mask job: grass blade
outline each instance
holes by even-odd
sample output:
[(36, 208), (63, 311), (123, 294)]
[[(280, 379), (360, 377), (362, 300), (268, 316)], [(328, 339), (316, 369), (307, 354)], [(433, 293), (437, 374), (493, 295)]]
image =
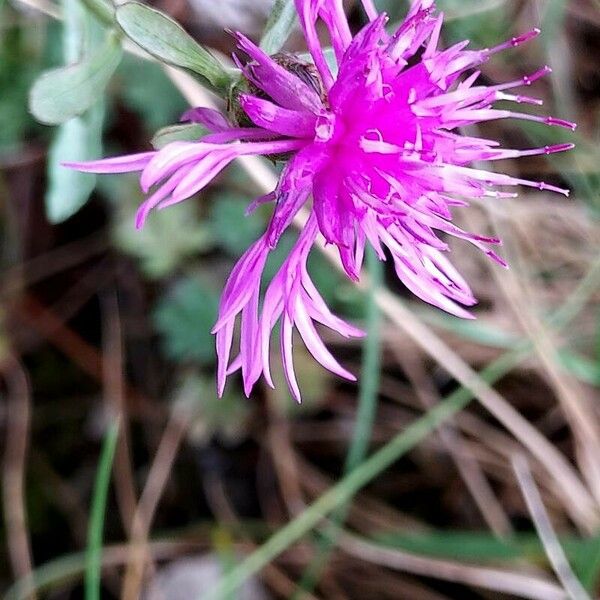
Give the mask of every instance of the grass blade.
[(100, 600), (102, 543), (105, 513), (109, 484), (119, 430), (119, 423), (115, 422), (110, 428), (105, 437), (97, 471), (92, 502), (88, 534), (88, 541), (86, 557), (85, 583), (85, 600)]

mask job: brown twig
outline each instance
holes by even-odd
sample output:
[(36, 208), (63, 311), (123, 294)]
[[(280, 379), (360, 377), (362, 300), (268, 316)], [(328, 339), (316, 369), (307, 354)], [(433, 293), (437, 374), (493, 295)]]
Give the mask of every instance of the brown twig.
[(275, 399), (271, 390), (266, 390), (269, 415), (268, 440), (271, 455), (278, 479), (281, 492), (290, 515), (294, 516), (300, 513), (306, 506), (303, 497), (302, 488), (299, 482), (300, 478), (299, 470), (292, 447), (289, 421), (277, 408)]
[[(449, 420), (447, 424), (439, 428), (438, 432), (441, 442), (447, 449), (467, 489), (471, 495), (481, 514), (492, 531), (499, 537), (504, 537), (512, 533), (512, 526), (501, 504), (496, 497), (476, 458), (470, 453), (461, 452), (461, 448), (464, 444), (462, 434), (455, 428), (455, 420)], [(425, 409), (430, 410), (440, 402), (439, 394), (431, 382), (423, 366), (421, 356), (413, 354), (409, 355), (394, 347), (396, 354)]]
[[(233, 507), (229, 501), (221, 478), (214, 474), (207, 473), (204, 478), (204, 487), (207, 500), (212, 511), (215, 516), (220, 522), (236, 526), (239, 530), (239, 519)], [(292, 580), (274, 564), (270, 564), (264, 568), (263, 575), (270, 585), (282, 596), (288, 598), (292, 597), (296, 591), (296, 586)], [(257, 546), (250, 539), (244, 539), (244, 542), (248, 544), (251, 550), (255, 550)], [(306, 600), (320, 600), (312, 594), (305, 595)]]
[(546, 579), (506, 570), (495, 569), (421, 556), (398, 550), (377, 545), (353, 535), (342, 533), (339, 540), (339, 546), (341, 550), (360, 559), (390, 568), (424, 576), (486, 589), (532, 600), (568, 600), (562, 589)]
[(147, 545), (150, 528), (180, 446), (188, 429), (189, 418), (174, 411), (165, 429), (134, 515), (130, 539), (130, 555), (126, 572), (124, 577), (121, 596), (123, 600), (138, 600), (144, 575), (144, 569), (149, 557)]
[(0, 283), (1, 297), (5, 298), (22, 291), (24, 287), (32, 285), (40, 281), (81, 264), (88, 260), (105, 252), (108, 246), (104, 233), (97, 233), (81, 240), (77, 240), (54, 249), (10, 269), (3, 274)]
[(566, 556), (555, 533), (530, 470), (526, 458), (522, 455), (518, 454), (513, 457), (512, 464), (528, 508), (549, 560), (558, 578), (571, 600), (591, 600), (589, 596), (573, 572)]
[[(68, 357), (84, 372), (99, 382), (103, 381), (104, 372), (102, 357), (98, 350), (82, 338), (64, 323), (60, 317), (30, 294), (26, 294), (15, 304), (13, 314), (21, 321), (38, 332)], [(165, 412), (160, 406), (150, 401), (130, 386), (126, 385), (125, 391), (127, 396), (132, 402), (130, 409), (135, 408), (146, 416), (158, 422), (164, 419)], [(135, 414), (132, 409), (131, 414)]]
[(124, 362), (122, 336), (118, 299), (115, 290), (101, 296), (102, 311), (104, 315), (103, 324), (103, 343), (104, 347), (103, 356), (104, 387), (105, 406), (118, 417), (120, 425), (113, 471), (114, 475), (116, 494), (121, 515), (122, 522), (126, 532), (130, 535), (137, 501), (137, 495), (131, 457), (129, 435), (129, 418), (125, 396), (125, 384), (123, 376), (123, 368)]
[[(3, 502), (8, 551), (14, 576), (19, 580), (30, 575), (32, 571), (32, 559), (28, 529), (24, 489), (26, 464), (30, 430), (31, 392), (28, 375), (18, 358), (8, 351), (0, 364), (0, 370), (7, 385), (7, 403), (6, 440), (3, 469)], [(29, 596), (30, 600), (36, 600), (33, 591)]]

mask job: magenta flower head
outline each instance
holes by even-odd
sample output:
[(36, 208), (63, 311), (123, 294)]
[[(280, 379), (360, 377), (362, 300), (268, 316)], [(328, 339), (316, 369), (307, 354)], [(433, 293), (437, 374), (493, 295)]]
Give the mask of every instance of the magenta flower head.
[[(366, 244), (370, 244), (381, 260), (391, 255), (399, 279), (419, 298), (454, 315), (469, 318), (467, 308), (477, 303), (468, 285), (449, 261), (445, 235), (463, 238), (502, 265), (506, 263), (490, 249), (500, 241), (467, 232), (452, 223), (451, 208), (466, 206), (469, 200), (515, 196), (503, 188), (520, 185), (569, 194), (558, 187), (481, 169), (476, 163), (564, 151), (573, 146), (565, 144), (522, 150), (501, 148), (497, 142), (462, 134), (463, 127), (508, 117), (574, 129), (576, 125), (555, 118), (494, 107), (497, 101), (539, 105), (541, 100), (510, 93), (511, 89), (529, 86), (551, 70), (547, 67), (516, 81), (491, 86), (479, 84), (479, 66), (500, 51), (516, 47), (537, 36), (537, 29), (492, 48), (471, 51), (465, 41), (443, 50), (438, 46), (443, 17), (437, 14), (433, 0), (416, 0), (403, 24), (391, 33), (386, 30), (387, 15), (377, 13), (371, 0), (361, 0), (370, 22), (353, 37), (340, 0), (296, 0), (296, 7), (312, 61), (305, 64), (287, 55), (269, 56), (241, 34), (235, 34), (239, 47), (250, 59), (244, 64), (237, 61), (246, 82), (237, 99), (236, 124), (213, 110), (198, 108), (185, 113), (184, 119), (201, 123), (212, 132), (196, 142), (173, 142), (161, 150), (72, 166), (81, 170), (104, 173), (141, 171), (141, 187), (152, 193), (139, 209), (138, 227), (152, 210), (181, 202), (200, 191), (237, 156), (250, 155), (284, 157), (287, 161), (275, 190), (252, 204), (274, 201), (273, 215), (265, 234), (248, 249), (233, 270), (225, 286), (215, 329), (218, 360), (218, 391), (222, 395), (227, 376), (241, 369), (247, 395), (262, 374), (271, 386), (270, 343), (274, 327), (280, 322), (280, 348), (288, 384), (296, 400), (300, 398), (292, 357), (294, 327), (318, 363), (342, 377), (355, 380), (326, 349), (315, 324), (322, 324), (349, 338), (363, 333), (332, 314), (311, 280), (306, 259), (319, 235), (337, 248), (344, 269), (350, 279), (359, 279)], [(310, 216), (290, 254), (262, 297), (261, 284), (266, 259), (299, 210), (311, 200)], [(329, 62), (316, 32), (319, 20), (327, 28), (335, 60)], [(231, 361), (235, 324), (240, 321), (240, 353)]]

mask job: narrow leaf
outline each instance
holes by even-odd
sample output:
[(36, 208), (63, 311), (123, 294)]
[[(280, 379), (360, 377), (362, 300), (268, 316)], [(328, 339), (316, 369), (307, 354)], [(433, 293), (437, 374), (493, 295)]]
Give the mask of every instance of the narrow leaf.
[(102, 97), (104, 90), (121, 59), (122, 53), (121, 45), (116, 36), (110, 34), (103, 45), (98, 48), (76, 64), (52, 70), (45, 73), (37, 80), (31, 90), (29, 100), (30, 111), (41, 122), (53, 125), (60, 124), (82, 114), (91, 107)]
[(115, 454), (119, 431), (119, 423), (115, 422), (106, 433), (96, 475), (89, 526), (85, 578), (85, 600), (100, 600), (101, 594), (101, 574), (102, 542), (108, 492), (113, 462)]
[(94, 106), (83, 116), (74, 118), (63, 124), (57, 132), (49, 152), (48, 165), (48, 188), (45, 199), (47, 219), (52, 223), (59, 223), (65, 221), (77, 212), (88, 200), (96, 185), (96, 175), (65, 168), (61, 163), (69, 161), (81, 161), (97, 159), (100, 155), (102, 150), (101, 138), (104, 113), (104, 107), (102, 102)]
[(267, 54), (272, 55), (280, 51), (292, 32), (296, 25), (297, 19), (294, 0), (276, 0), (270, 17), (266, 25), (265, 31), (261, 40), (260, 46)]
[(233, 82), (233, 78), (231, 74), (216, 58), (200, 45), (176, 22), (166, 15), (157, 10), (136, 2), (127, 2), (116, 9), (116, 20), (127, 36), (149, 53), (165, 63), (190, 70), (203, 78), (212, 89), (222, 95), (226, 95)]

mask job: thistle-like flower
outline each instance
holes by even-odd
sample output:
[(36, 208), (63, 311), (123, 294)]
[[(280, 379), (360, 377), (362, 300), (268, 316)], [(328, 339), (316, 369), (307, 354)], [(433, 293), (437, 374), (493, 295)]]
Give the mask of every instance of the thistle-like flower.
[[(349, 337), (363, 333), (332, 315), (307, 272), (307, 257), (319, 235), (337, 248), (344, 269), (350, 279), (359, 279), (366, 243), (370, 244), (382, 261), (391, 255), (399, 279), (419, 298), (459, 317), (471, 317), (466, 308), (477, 303), (468, 285), (447, 258), (448, 249), (443, 233), (467, 240), (503, 266), (505, 262), (489, 248), (500, 241), (467, 232), (452, 223), (451, 208), (467, 206), (469, 199), (513, 197), (503, 187), (520, 185), (567, 194), (564, 189), (478, 168), (473, 163), (564, 151), (573, 147), (570, 143), (523, 150), (500, 148), (497, 142), (462, 134), (460, 129), (483, 122), (511, 117), (574, 129), (575, 125), (563, 120), (493, 107), (499, 101), (538, 105), (542, 102), (528, 96), (510, 94), (511, 89), (528, 86), (551, 70), (547, 67), (513, 82), (489, 86), (478, 83), (478, 67), (496, 53), (523, 44), (540, 33), (536, 29), (491, 49), (469, 50), (465, 41), (443, 50), (438, 48), (443, 16), (436, 14), (434, 0), (416, 0), (403, 24), (393, 33), (386, 32), (387, 15), (377, 13), (371, 0), (361, 0), (370, 23), (353, 37), (340, 0), (296, 0), (297, 12), (313, 63), (305, 64), (278, 56), (270, 57), (242, 34), (235, 34), (239, 47), (251, 60), (239, 66), (247, 84), (237, 99), (239, 116), (235, 125), (219, 113), (201, 107), (187, 112), (183, 119), (203, 124), (212, 132), (196, 142), (173, 142), (161, 150), (69, 166), (97, 173), (140, 171), (143, 191), (155, 190), (139, 208), (137, 226), (142, 226), (150, 211), (180, 202), (199, 192), (236, 157), (247, 155), (286, 156), (287, 162), (274, 192), (252, 203), (275, 202), (273, 214), (266, 233), (248, 249), (233, 270), (225, 286), (215, 329), (218, 360), (218, 390), (221, 395), (228, 375), (241, 369), (247, 395), (262, 374), (270, 385), (270, 341), (273, 329), (279, 321), (281, 353), (288, 385), (296, 400), (300, 398), (292, 356), (294, 326), (316, 360), (329, 370), (352, 381), (354, 377), (332, 357), (319, 336), (315, 321)], [(310, 216), (292, 251), (260, 300), (262, 275), (267, 257), (302, 206), (312, 197)], [(336, 65), (332, 68), (316, 33), (319, 19), (328, 30)], [(236, 358), (230, 361), (237, 317), (240, 321), (240, 350)]]

